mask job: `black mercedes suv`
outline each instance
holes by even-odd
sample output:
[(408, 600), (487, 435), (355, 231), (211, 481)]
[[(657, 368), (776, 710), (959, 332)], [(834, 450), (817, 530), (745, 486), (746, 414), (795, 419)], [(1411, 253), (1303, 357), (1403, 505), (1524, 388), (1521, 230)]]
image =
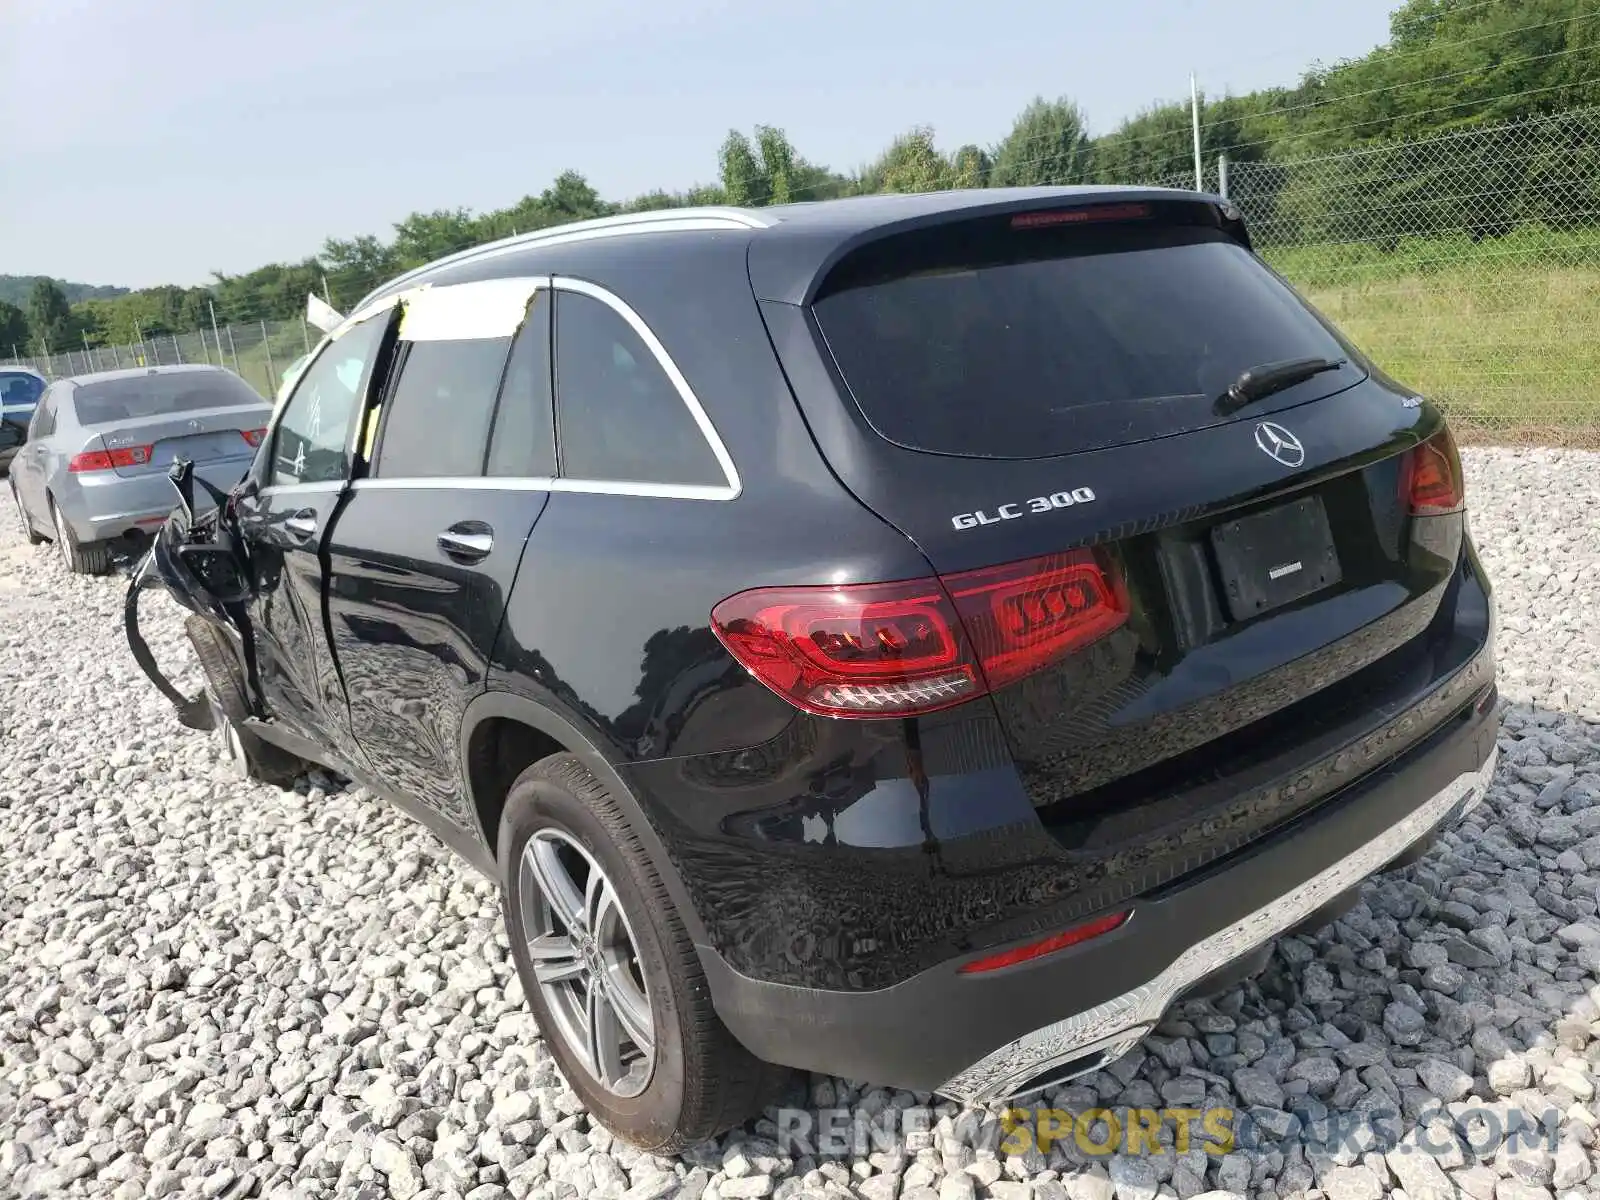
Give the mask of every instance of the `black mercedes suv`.
[[(1254, 253), (1239, 212), (1217, 196), (1091, 187), (889, 196), (760, 209), (691, 209), (609, 218), (477, 247), (395, 280), (366, 299), (320, 347), (280, 407), (248, 476), (209, 505), (179, 464), (180, 506), (136, 572), (127, 605), (133, 651), (193, 727), (214, 728), (252, 777), (285, 784), (315, 761), (391, 800), (502, 885), (510, 945), (538, 1023), (568, 1081), (609, 1129), (648, 1148), (680, 1148), (749, 1116), (794, 1067), (986, 1103), (1048, 1088), (1124, 1054), (1178, 998), (1218, 989), (1262, 967), (1274, 937), (1328, 919), (1369, 874), (1419, 854), (1435, 830), (1481, 799), (1494, 763), (1497, 714), (1490, 587), (1467, 534), (1459, 457), (1439, 410), (1377, 369)], [(155, 583), (179, 597), (209, 688), (187, 700), (158, 672), (138, 631), (138, 591)]]

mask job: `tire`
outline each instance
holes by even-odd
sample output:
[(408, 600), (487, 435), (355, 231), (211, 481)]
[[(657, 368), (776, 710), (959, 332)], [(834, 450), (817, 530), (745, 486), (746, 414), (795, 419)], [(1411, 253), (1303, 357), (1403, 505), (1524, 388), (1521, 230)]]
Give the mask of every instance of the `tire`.
[(111, 570), (111, 550), (107, 543), (80, 543), (52, 500), (50, 510), (56, 544), (61, 553), (64, 564), (71, 573), (81, 575), (105, 575)]
[(242, 726), (250, 712), (244, 681), (240, 677), (235, 660), (221, 633), (203, 617), (191, 615), (186, 621), (185, 627), (207, 680), (206, 688), (216, 725), (215, 734), (219, 739), (225, 760), (244, 779), (292, 791), (298, 779), (313, 767), (310, 763), (265, 741)]
[(47, 540), (35, 531), (32, 521), (27, 513), (14, 479), (10, 482), (10, 489), (16, 510), (19, 524), (23, 533), (27, 540), (29, 545), (38, 545)]
[[(545, 758), (523, 771), (510, 790), (499, 826), (498, 848), (504, 874), (503, 903), (511, 948), (525, 992), (546, 1043), (570, 1086), (607, 1130), (640, 1148), (660, 1154), (674, 1153), (723, 1132), (757, 1114), (791, 1072), (756, 1060), (728, 1031), (712, 1009), (708, 986), (690, 939), (662, 881), (623, 812), (606, 789), (575, 756), (563, 753)], [(604, 1083), (573, 1019), (586, 989), (582, 979), (606, 976), (602, 993), (615, 997), (606, 1025), (623, 1036), (612, 1066), (631, 1068), (629, 1076)], [(578, 884), (577, 874), (598, 866), (615, 901), (611, 906), (589, 886), (569, 894), (584, 910), (603, 913), (579, 939), (543, 936), (561, 925), (540, 878), (551, 879), (551, 858), (568, 868), (567, 883)], [(588, 975), (547, 986), (535, 972), (529, 942), (538, 937), (545, 973), (576, 967)], [(631, 1008), (631, 1027), (647, 1029), (653, 1045), (646, 1050), (628, 1037), (624, 1009)], [(620, 929), (632, 944), (631, 962), (618, 952), (614, 934)], [(581, 948), (566, 956), (555, 951), (562, 942)]]

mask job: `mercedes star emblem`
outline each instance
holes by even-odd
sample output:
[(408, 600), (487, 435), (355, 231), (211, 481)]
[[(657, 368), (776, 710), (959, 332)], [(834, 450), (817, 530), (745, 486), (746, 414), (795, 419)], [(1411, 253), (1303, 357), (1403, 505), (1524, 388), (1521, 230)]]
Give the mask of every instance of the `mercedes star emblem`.
[(1286, 467), (1299, 467), (1305, 460), (1305, 450), (1299, 439), (1284, 426), (1271, 422), (1260, 422), (1255, 428), (1254, 435), (1257, 446), (1266, 454)]

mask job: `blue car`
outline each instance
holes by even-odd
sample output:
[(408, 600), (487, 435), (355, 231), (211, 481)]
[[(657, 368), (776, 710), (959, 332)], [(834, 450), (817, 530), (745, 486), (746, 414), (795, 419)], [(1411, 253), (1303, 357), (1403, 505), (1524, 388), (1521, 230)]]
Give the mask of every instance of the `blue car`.
[(0, 466), (7, 466), (26, 439), (26, 430), (39, 398), (47, 384), (45, 377), (29, 368), (17, 367), (0, 367)]

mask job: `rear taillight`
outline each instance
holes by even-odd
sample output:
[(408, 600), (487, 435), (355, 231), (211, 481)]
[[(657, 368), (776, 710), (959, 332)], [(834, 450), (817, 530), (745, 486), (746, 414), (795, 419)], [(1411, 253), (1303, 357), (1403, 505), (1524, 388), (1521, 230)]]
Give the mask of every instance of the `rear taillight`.
[(712, 611), (713, 628), (732, 654), (761, 682), (802, 709), (825, 715), (902, 715), (939, 709), (980, 693), (983, 688), (950, 601), (935, 579), (856, 586), (755, 589), (726, 599)]
[(712, 612), (712, 627), (735, 658), (761, 682), (805, 711), (832, 716), (907, 716), (948, 707), (1025, 676), (1115, 629), (1126, 619), (1127, 606), (1109, 575), (1090, 552), (1078, 551), (947, 576), (883, 584), (755, 589), (723, 600)]
[(97, 451), (87, 451), (74, 456), (68, 463), (69, 472), (79, 473), (146, 465), (151, 461), (152, 446), (136, 446)]
[(1120, 626), (1127, 617), (1127, 604), (1093, 554), (1082, 550), (946, 576), (941, 579), (955, 603), (991, 688), (997, 688), (1036, 671)]
[(1464, 506), (1464, 480), (1457, 448), (1450, 430), (1446, 427), (1406, 453), (1401, 472), (1401, 492), (1412, 514), (1421, 516), (1442, 515), (1460, 511)]
[(241, 435), (248, 444), (253, 447), (258, 447), (264, 439), (266, 433), (266, 429), (262, 428), (260, 429), (246, 430), (241, 430)]

